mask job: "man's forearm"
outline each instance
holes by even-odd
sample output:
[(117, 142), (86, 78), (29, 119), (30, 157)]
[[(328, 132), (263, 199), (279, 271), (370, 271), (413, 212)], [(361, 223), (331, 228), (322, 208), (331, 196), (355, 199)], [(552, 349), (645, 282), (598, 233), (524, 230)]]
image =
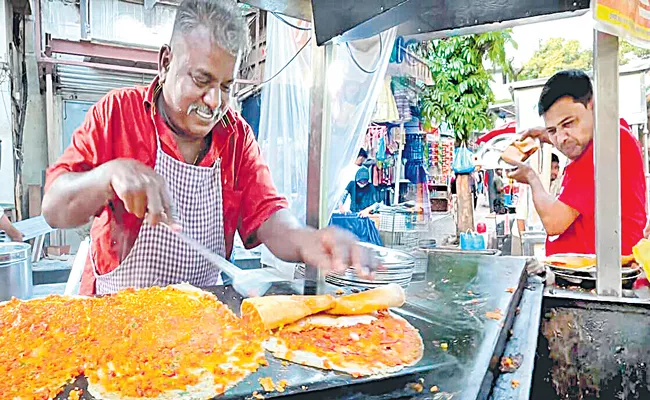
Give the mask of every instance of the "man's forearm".
[(556, 235), (562, 233), (565, 227), (560, 226), (556, 223), (558, 219), (553, 217), (554, 211), (554, 206), (557, 199), (546, 191), (540, 179), (537, 176), (529, 182), (529, 184), (531, 189), (533, 202), (536, 210), (543, 224), (545, 229), (549, 235)]
[(102, 169), (98, 167), (90, 171), (81, 173), (66, 173), (57, 178), (44, 196), (42, 212), (46, 220), (52, 227), (65, 229), (77, 227), (86, 224), (113, 196), (108, 178), (104, 175)]
[(257, 231), (258, 239), (267, 246), (270, 251), (277, 257), (286, 262), (302, 262), (301, 243), (303, 236), (306, 231), (313, 231), (313, 228), (307, 227), (303, 225), (286, 209), (282, 209), (275, 213), (266, 221), (262, 225)]
[(20, 236), (20, 232), (15, 228), (9, 219), (6, 215), (2, 215), (0, 218), (0, 230), (5, 231), (8, 236), (13, 239), (18, 236)]

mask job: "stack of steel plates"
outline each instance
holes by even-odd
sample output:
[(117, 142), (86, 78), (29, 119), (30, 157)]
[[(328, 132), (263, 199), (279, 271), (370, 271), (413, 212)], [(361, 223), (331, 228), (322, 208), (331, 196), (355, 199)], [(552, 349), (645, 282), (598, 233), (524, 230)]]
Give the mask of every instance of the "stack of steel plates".
[[(374, 273), (374, 279), (370, 280), (366, 278), (359, 277), (355, 271), (351, 268), (341, 272), (332, 271), (327, 274), (325, 280), (327, 282), (337, 286), (349, 286), (363, 288), (373, 288), (392, 283), (398, 284), (405, 288), (410, 284), (412, 278), (416, 260), (413, 256), (401, 251), (363, 243), (362, 246), (374, 254), (382, 267)], [(304, 266), (298, 266), (297, 276), (304, 277)]]

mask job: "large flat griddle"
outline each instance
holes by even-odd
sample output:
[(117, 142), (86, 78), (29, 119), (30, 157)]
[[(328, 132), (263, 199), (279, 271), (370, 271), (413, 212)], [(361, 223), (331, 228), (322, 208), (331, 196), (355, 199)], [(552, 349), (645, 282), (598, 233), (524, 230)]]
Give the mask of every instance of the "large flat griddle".
[[(407, 292), (407, 303), (401, 308), (394, 311), (402, 316), (421, 332), (424, 342), (424, 356), (418, 364), (388, 376), (355, 378), (345, 374), (292, 364), (284, 365), (267, 352), (268, 366), (263, 367), (223, 395), (219, 399), (249, 399), (255, 390), (266, 398), (289, 397), (298, 399), (306, 398), (378, 399), (424, 397), (434, 398), (429, 388), (435, 385), (445, 392), (454, 393), (454, 399), (483, 399), (488, 397), (496, 364), (494, 360), (501, 354), (521, 294), (524, 289), (524, 259), (500, 257), (447, 255), (429, 267), (425, 281), (412, 283)], [(213, 293), (238, 314), (242, 299), (230, 286), (219, 286), (204, 289)], [(267, 294), (302, 294), (306, 285), (303, 281), (276, 282)], [(289, 382), (285, 392), (264, 393), (257, 379), (264, 377), (271, 377), (275, 383), (283, 379)], [(505, 317), (501, 322), (485, 318), (484, 314), (497, 308), (501, 309)], [(57, 399), (66, 399), (68, 391), (74, 387), (85, 388), (85, 377), (80, 377), (73, 385), (69, 385)], [(335, 291), (336, 287), (328, 286), (324, 290)], [(416, 391), (419, 382), (422, 386), (423, 392)], [(506, 288), (515, 288), (515, 293), (509, 293)], [(84, 394), (83, 399), (93, 398)]]

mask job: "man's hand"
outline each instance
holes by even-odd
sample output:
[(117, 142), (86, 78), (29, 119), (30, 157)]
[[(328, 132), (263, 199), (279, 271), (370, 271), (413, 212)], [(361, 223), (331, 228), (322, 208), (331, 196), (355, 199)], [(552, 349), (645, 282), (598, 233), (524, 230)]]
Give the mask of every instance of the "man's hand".
[(363, 218), (368, 218), (370, 215), (372, 208), (373, 207), (369, 207), (365, 209), (363, 209), (360, 213), (359, 211), (359, 216)]
[(154, 225), (162, 221), (171, 223), (171, 197), (165, 182), (163, 178), (151, 168), (140, 162), (130, 159), (116, 159), (100, 166), (116, 196), (124, 203), (126, 211), (135, 215), (140, 218), (147, 216), (147, 221)]
[(367, 249), (360, 246), (355, 236), (349, 232), (335, 227), (329, 227), (321, 230), (312, 230), (302, 233), (299, 245), (300, 257), (304, 263), (316, 266), (320, 269), (342, 272), (350, 266), (354, 268), (361, 277), (369, 277), (378, 268), (379, 264), (375, 257)]
[(534, 127), (536, 128), (531, 128), (524, 131), (520, 133), (521, 137), (521, 141), (527, 138), (538, 139), (543, 143), (552, 144), (549, 136), (547, 130), (543, 127)]
[(326, 270), (333, 270), (342, 271), (349, 267), (353, 267), (362, 276), (368, 276), (380, 265), (370, 250), (359, 245), (356, 237), (350, 232), (334, 227), (330, 227), (320, 230), (302, 226), (287, 208), (276, 212), (263, 223), (257, 231), (257, 239), (264, 243), (275, 256), (287, 262), (305, 263)]
[(14, 228), (7, 231), (6, 232), (7, 234), (13, 242), (22, 242), (23, 240), (24, 235), (18, 230)]
[(537, 179), (537, 175), (533, 169), (528, 165), (524, 163), (513, 161), (511, 164), (517, 168), (507, 173), (508, 178), (515, 180), (520, 183), (526, 184), (530, 185), (533, 179)]

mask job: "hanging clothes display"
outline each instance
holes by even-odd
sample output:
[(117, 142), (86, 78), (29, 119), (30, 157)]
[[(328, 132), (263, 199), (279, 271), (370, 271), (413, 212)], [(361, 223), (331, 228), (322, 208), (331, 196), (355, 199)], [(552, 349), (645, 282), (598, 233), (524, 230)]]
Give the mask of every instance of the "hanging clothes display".
[(373, 185), (377, 186), (386, 185), (393, 185), (395, 180), (394, 172), (394, 168), (396, 161), (396, 153), (398, 147), (388, 130), (386, 126), (380, 125), (371, 125), (367, 130), (364, 145), (370, 159), (376, 160), (371, 167)]

